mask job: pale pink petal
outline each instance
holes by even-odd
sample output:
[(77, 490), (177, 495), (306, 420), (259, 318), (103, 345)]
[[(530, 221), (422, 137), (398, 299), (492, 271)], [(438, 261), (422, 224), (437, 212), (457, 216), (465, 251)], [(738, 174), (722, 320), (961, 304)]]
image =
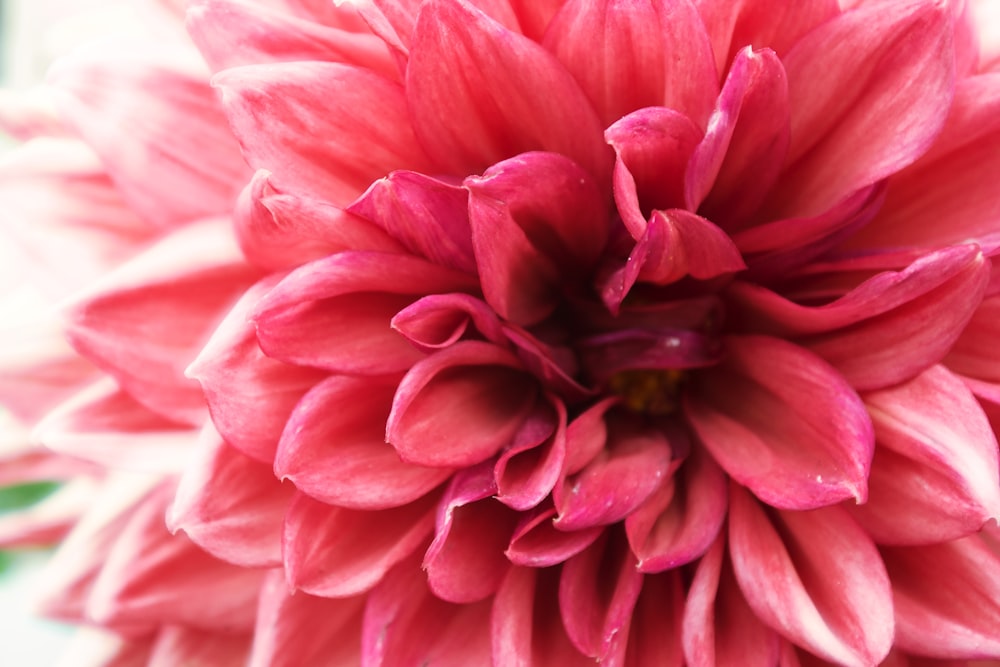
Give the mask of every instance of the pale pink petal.
[(179, 665), (211, 665), (215, 667), (243, 667), (246, 663), (252, 639), (251, 635), (206, 631), (170, 624), (159, 631), (146, 667), (175, 667)]
[(621, 659), (626, 649), (632, 613), (642, 588), (643, 576), (637, 569), (634, 557), (618, 534), (607, 533), (581, 553), (568, 560), (564, 566), (560, 577), (559, 596), (560, 609), (567, 634), (577, 649), (599, 661)]
[(252, 651), (246, 667), (328, 667), (332, 665), (358, 664), (360, 657), (361, 618), (364, 602), (364, 596), (336, 599), (315, 597), (300, 591), (291, 592), (281, 569), (269, 572), (262, 584)]
[(362, 667), (394, 667), (398, 665), (432, 665), (444, 667), (463, 667), (489, 664), (490, 644), (489, 626), (490, 602), (486, 601), (464, 605), (450, 604), (435, 597), (427, 587), (425, 575), (414, 558), (396, 566), (369, 595), (364, 616), (362, 635)]
[(748, 336), (726, 338), (727, 359), (717, 367), (699, 372), (696, 386), (685, 396), (684, 411), (701, 442), (729, 475), (770, 505), (787, 509), (809, 509), (825, 506), (847, 498), (863, 501), (867, 495), (866, 481), (875, 442), (870, 419), (860, 398), (836, 371), (817, 356), (793, 344), (776, 338)]
[(552, 19), (543, 44), (554, 53), (579, 82), (605, 125), (637, 109), (656, 106), (669, 107), (687, 116), (700, 126), (705, 125), (718, 89), (715, 67), (709, 36), (691, 0), (660, 0), (635, 3), (618, 0), (569, 0)]
[(510, 543), (505, 553), (508, 559), (516, 565), (537, 568), (543, 568), (561, 563), (584, 550), (604, 532), (604, 525), (573, 531), (563, 531), (555, 527), (554, 522), (557, 512), (554, 507), (541, 506), (530, 512), (524, 514), (513, 532)]
[(46, 497), (23, 509), (6, 509), (0, 516), (0, 549), (46, 546), (59, 543), (80, 519), (87, 505), (91, 502), (98, 491), (99, 483), (96, 479), (81, 476), (60, 487)]
[(120, 635), (94, 627), (84, 626), (76, 632), (68, 643), (61, 660), (57, 663), (57, 667), (147, 667), (152, 645), (155, 635), (136, 638), (126, 638)]
[(274, 184), (282, 191), (291, 194), (320, 197), (337, 206), (346, 206), (365, 190), (371, 182), (396, 169), (434, 170), (416, 141), (409, 123), (402, 86), (366, 69), (337, 63), (297, 62), (236, 67), (220, 72), (212, 81), (221, 91), (223, 105), (248, 163), (255, 169), (265, 169), (273, 173)]
[(249, 458), (224, 442), (212, 426), (208, 424), (202, 433), (196, 458), (180, 478), (177, 491), (166, 517), (167, 527), (174, 533), (181, 531), (200, 547), (217, 558), (244, 567), (275, 567), (281, 564), (281, 538), (283, 518), (294, 491), (290, 484), (281, 484), (269, 466)]
[(292, 409), (304, 393), (328, 374), (322, 371), (285, 364), (265, 356), (259, 346), (255, 328), (248, 318), (257, 302), (273, 285), (276, 279), (269, 278), (251, 287), (231, 309), (184, 374), (200, 383), (215, 427), (228, 443), (246, 455), (269, 465), (273, 460), (280, 436)]
[(69, 130), (59, 116), (52, 89), (47, 86), (38, 86), (25, 90), (3, 89), (0, 93), (0, 128), (4, 133), (21, 141), (27, 141), (36, 137), (58, 137), (69, 133)]
[(611, 156), (602, 139), (602, 126), (584, 94), (568, 72), (539, 45), (511, 31), (461, 0), (430, 0), (422, 5), (417, 21), (407, 73), (407, 95), (416, 133), (427, 152), (450, 173), (462, 175), (479, 172), (492, 164), (529, 150), (545, 150), (564, 154), (583, 166), (603, 185), (610, 174)]
[(903, 385), (865, 395), (864, 399), (874, 424), (877, 444), (869, 481), (869, 503), (852, 508), (859, 522), (876, 541), (883, 544), (924, 544), (948, 541), (976, 532), (991, 518), (1000, 517), (1000, 469), (998, 465), (997, 442), (988, 420), (972, 394), (959, 379), (940, 366), (935, 366)]
[(285, 519), (282, 549), (286, 574), (290, 585), (307, 593), (323, 597), (347, 597), (369, 590), (377, 584), (391, 567), (410, 556), (432, 534), (437, 494), (431, 494), (413, 503), (397, 508), (372, 512), (330, 506), (298, 493), (293, 499)]
[(683, 612), (685, 601), (684, 587), (680, 569), (657, 575), (647, 575), (643, 578), (642, 589), (634, 610), (628, 636), (628, 645), (624, 664), (628, 667), (681, 667), (685, 664), (681, 641)]
[(896, 644), (904, 650), (938, 658), (1000, 658), (1000, 637), (995, 630), (1000, 624), (1000, 579), (996, 576), (1000, 569), (1000, 546), (994, 529), (951, 542), (920, 547), (883, 548), (883, 556), (892, 581), (896, 618)]
[(944, 4), (912, 0), (888, 12), (878, 3), (843, 13), (807, 35), (782, 59), (788, 74), (792, 141), (789, 157), (791, 167), (775, 191), (775, 205), (786, 217), (821, 212), (858, 188), (868, 186), (910, 164), (926, 150), (941, 129), (953, 94), (954, 80), (950, 11)]
[(829, 507), (809, 512), (767, 512), (750, 494), (732, 485), (729, 530), (730, 554), (737, 583), (757, 617), (800, 646), (834, 663), (855, 667), (877, 664), (886, 656), (893, 642), (893, 607), (888, 574), (872, 541), (841, 507)]
[(282, 479), (289, 479), (304, 493), (322, 502), (353, 509), (376, 510), (402, 506), (416, 500), (444, 482), (452, 473), (451, 469), (429, 468), (402, 462), (395, 449), (385, 442), (385, 424), (389, 415), (396, 384), (393, 380), (344, 376), (333, 376), (318, 384), (306, 394), (291, 413), (280, 442), (274, 464), (275, 473)]
[(184, 49), (131, 42), (119, 44), (107, 43), (84, 50), (58, 63), (50, 72), (50, 82), (63, 94), (57, 99), (68, 121), (98, 153), (123, 197), (147, 220), (158, 225), (175, 225), (228, 211), (246, 176), (246, 168), (208, 81), (208, 75), (197, 60), (197, 54)]
[(777, 664), (779, 645), (779, 637), (753, 614), (737, 584), (727, 555), (725, 534), (721, 533), (699, 562), (693, 576), (684, 609), (682, 636), (683, 651), (689, 667), (713, 667), (717, 665), (738, 664), (750, 667), (770, 667)]
[(533, 381), (521, 371), (517, 359), (509, 352), (489, 344), (470, 341), (459, 343), (416, 364), (403, 379), (396, 392), (386, 429), (386, 439), (396, 450), (404, 461), (434, 467), (465, 467), (487, 459), (509, 444), (534, 405), (537, 391)]

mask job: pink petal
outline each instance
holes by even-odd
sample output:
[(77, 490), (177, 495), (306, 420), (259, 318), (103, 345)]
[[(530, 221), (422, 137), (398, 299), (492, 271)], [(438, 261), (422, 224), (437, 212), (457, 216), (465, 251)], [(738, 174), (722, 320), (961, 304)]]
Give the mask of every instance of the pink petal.
[(673, 0), (633, 3), (610, 0), (568, 0), (550, 23), (544, 43), (576, 78), (606, 125), (637, 109), (658, 106), (668, 107), (686, 115), (702, 127), (707, 121), (718, 87), (710, 41), (704, 25), (690, 0)]
[(339, 372), (380, 374), (404, 370), (424, 356), (389, 326), (392, 317), (421, 294), (471, 289), (475, 282), (473, 277), (440, 267), (411, 256), (360, 251), (339, 253), (307, 264), (292, 272), (257, 305), (255, 318), (261, 347), (267, 355), (292, 364), (313, 366)]
[(684, 587), (680, 569), (657, 575), (644, 576), (640, 595), (635, 607), (629, 631), (625, 664), (638, 666), (681, 667), (685, 664), (681, 640), (681, 628), (685, 599)]
[(856, 189), (869, 185), (913, 162), (929, 147), (943, 125), (953, 93), (954, 79), (949, 9), (941, 4), (916, 1), (904, 3), (893, 12), (886, 12), (877, 3), (840, 15), (807, 35), (782, 59), (788, 74), (792, 135), (789, 161), (792, 166), (775, 191), (777, 205), (785, 215), (821, 212)]
[(407, 250), (424, 257), (437, 264), (473, 274), (476, 269), (468, 217), (468, 193), (460, 187), (415, 172), (397, 171), (375, 183), (356, 201), (348, 208), (349, 212), (371, 221), (404, 245)]
[(428, 585), (436, 596), (446, 601), (464, 604), (482, 600), (495, 593), (511, 564), (503, 555), (518, 515), (491, 497), (497, 492), (490, 465), (468, 469), (456, 475), (438, 506), (436, 534), (424, 557), (423, 567), (427, 572)]
[(757, 617), (800, 646), (821, 657), (838, 664), (862, 667), (879, 663), (888, 653), (893, 641), (893, 608), (888, 576), (874, 544), (843, 508), (829, 507), (809, 512), (766, 512), (754, 498), (734, 485), (731, 490), (729, 533), (731, 559), (737, 582)]
[(655, 491), (669, 473), (673, 453), (672, 444), (658, 429), (639, 428), (625, 420), (615, 420), (609, 424), (608, 442), (605, 448), (577, 474), (567, 478), (552, 494), (559, 514), (554, 523), (555, 527), (561, 530), (571, 531), (615, 523), (623, 519), (644, 503)]
[(273, 570), (265, 577), (261, 590), (252, 652), (246, 667), (325, 667), (331, 664), (357, 664), (360, 657), (361, 618), (365, 597), (330, 599), (311, 596), (301, 591), (290, 591), (281, 570)]
[(351, 509), (374, 510), (398, 507), (416, 500), (444, 482), (451, 474), (451, 469), (427, 468), (400, 461), (395, 449), (384, 441), (385, 426), (396, 387), (395, 381), (334, 375), (310, 390), (294, 409), (282, 436), (274, 464), (275, 473), (282, 479), (289, 479), (304, 493), (322, 502)]
[(700, 210), (702, 215), (727, 229), (742, 225), (761, 203), (778, 176), (788, 148), (790, 134), (787, 83), (781, 62), (770, 48), (756, 51), (748, 47), (738, 53), (730, 68), (704, 138), (695, 150), (687, 166), (685, 178), (685, 202), (687, 210)]
[(883, 548), (883, 556), (892, 581), (896, 618), (896, 643), (902, 650), (938, 658), (1000, 658), (1000, 641), (995, 629), (1000, 626), (1000, 580), (996, 577), (1000, 569), (1000, 548), (995, 529), (955, 541), (920, 547), (898, 548)]
[(602, 125), (579, 86), (554, 57), (532, 41), (510, 31), (466, 3), (449, 0), (431, 0), (422, 5), (413, 38), (411, 55), (407, 71), (407, 93), (415, 131), (426, 151), (450, 173), (463, 175), (478, 172), (490, 165), (529, 150), (545, 150), (563, 154), (575, 160), (603, 184), (610, 174), (610, 155), (602, 141)]
[(208, 632), (181, 626), (166, 626), (159, 632), (146, 667), (173, 667), (179, 665), (211, 665), (215, 667), (244, 667), (252, 640), (251, 635)]
[(449, 347), (466, 335), (471, 324), (476, 331), (492, 343), (505, 345), (506, 335), (500, 319), (492, 309), (482, 300), (466, 294), (437, 294), (421, 298), (397, 313), (392, 320), (392, 327), (406, 338), (409, 342), (422, 351), (429, 352)]
[(604, 532), (604, 526), (598, 526), (572, 531), (563, 531), (555, 527), (554, 520), (557, 515), (556, 508), (548, 508), (543, 505), (524, 515), (514, 531), (509, 545), (505, 553), (508, 559), (516, 565), (537, 568), (543, 568), (562, 563), (587, 548)]
[(424, 574), (413, 558), (395, 567), (370, 594), (365, 608), (362, 635), (362, 667), (393, 667), (397, 665), (439, 665), (443, 667), (460, 667), (489, 664), (490, 640), (488, 631), (490, 608), (488, 601), (464, 605), (454, 605), (438, 599), (428, 590)]
[(977, 531), (991, 518), (1000, 517), (1000, 469), (998, 465), (997, 441), (989, 422), (972, 394), (960, 379), (936, 365), (904, 385), (867, 394), (864, 398), (875, 427), (877, 445), (869, 481), (870, 495), (868, 503), (852, 509), (861, 524), (878, 543), (898, 545), (937, 543), (959, 538)]
[(279, 189), (290, 194), (320, 197), (337, 206), (346, 206), (365, 190), (371, 182), (396, 169), (435, 171), (418, 145), (410, 126), (403, 89), (399, 85), (368, 70), (338, 63), (299, 62), (246, 66), (226, 70), (213, 78), (213, 84), (221, 90), (223, 105), (249, 164), (256, 169), (266, 169), (274, 174), (274, 181)]
[(683, 463), (644, 504), (627, 517), (625, 526), (630, 546), (639, 561), (638, 568), (644, 572), (661, 572), (691, 562), (703, 554), (715, 539), (725, 518), (728, 502), (726, 476), (701, 447), (693, 447), (691, 455)]
[(188, 32), (213, 71), (244, 65), (291, 61), (332, 61), (364, 67), (391, 78), (399, 73), (384, 44), (376, 36), (328, 27), (242, 0), (196, 0), (189, 3), (186, 15), (186, 25)]
[(566, 407), (556, 399), (551, 399), (551, 407), (540, 401), (534, 413), (527, 418), (507, 449), (502, 452), (495, 465), (494, 474), (497, 486), (496, 499), (515, 510), (523, 511), (539, 505), (548, 495), (558, 481), (565, 463)]
[(196, 544), (217, 558), (244, 567), (275, 567), (281, 564), (281, 543), (282, 521), (294, 490), (290, 485), (279, 483), (269, 466), (249, 458), (228, 445), (210, 425), (203, 430), (197, 457), (181, 477), (175, 498), (167, 514), (167, 526), (174, 534), (181, 530)]
[(737, 664), (753, 667), (771, 667), (778, 663), (779, 637), (753, 614), (736, 582), (726, 550), (725, 534), (721, 534), (697, 565), (684, 608), (682, 639), (684, 653), (689, 667), (712, 667), (716, 665)]
[(653, 211), (683, 207), (685, 199), (683, 185), (685, 172), (689, 159), (702, 137), (702, 132), (689, 118), (668, 108), (652, 107), (636, 111), (614, 122), (606, 131), (604, 137), (617, 154), (613, 174), (614, 198), (625, 225), (635, 240), (642, 239), (646, 229), (646, 218)]
[(365, 511), (329, 506), (299, 493), (294, 496), (285, 518), (282, 552), (287, 576), (290, 586), (321, 597), (346, 597), (367, 591), (377, 584), (391, 567), (411, 555), (431, 533), (433, 526), (433, 510), (438, 494), (432, 494), (410, 504), (389, 510)]
[(605, 415), (610, 408), (618, 404), (618, 398), (607, 398), (594, 404), (585, 410), (568, 424), (566, 436), (566, 447), (567, 455), (565, 467), (566, 475), (572, 475), (580, 471), (604, 449), (608, 436), (608, 432)]
[(568, 638), (557, 606), (557, 571), (524, 567), (513, 567), (508, 572), (494, 600), (491, 626), (492, 634), (492, 660), (495, 667), (541, 667), (551, 665), (563, 667), (586, 667), (594, 664), (593, 659), (585, 657), (573, 645)]
[(273, 462), (279, 438), (292, 409), (306, 391), (327, 376), (321, 371), (288, 365), (265, 356), (258, 343), (255, 326), (248, 320), (252, 310), (261, 297), (273, 286), (275, 279), (270, 278), (251, 287), (230, 311), (184, 374), (200, 382), (215, 427), (227, 442), (247, 456), (268, 464)]
[(509, 444), (536, 400), (535, 384), (519, 370), (520, 365), (512, 354), (500, 348), (484, 343), (470, 341), (457, 344), (416, 364), (399, 384), (386, 427), (386, 440), (395, 447), (403, 461), (435, 467), (466, 467), (487, 459)]
[(600, 661), (624, 654), (632, 613), (642, 588), (643, 575), (637, 572), (635, 560), (624, 541), (606, 532), (603, 536), (584, 551), (570, 559), (563, 567), (559, 589), (560, 609), (567, 634), (574, 645), (583, 653)]
[(241, 262), (228, 227), (219, 221), (189, 226), (174, 233), (115, 272), (75, 305), (69, 315), (68, 335), (75, 348), (115, 378), (132, 397), (152, 410), (176, 421), (200, 424), (204, 411), (204, 399), (196, 382), (183, 376), (183, 369), (197, 353), (209, 333), (221, 319), (226, 309), (256, 276), (256, 272)]
[(698, 373), (697, 386), (685, 396), (684, 411), (699, 438), (722, 468), (766, 503), (785, 509), (814, 509), (852, 497), (861, 502), (867, 497), (866, 482), (874, 445), (874, 437), (869, 416), (859, 397), (836, 371), (817, 356), (793, 344), (775, 338), (750, 336), (725, 339), (728, 356), (721, 365)]
[(234, 212), (234, 223), (241, 250), (251, 263), (269, 270), (290, 269), (337, 252), (348, 250), (371, 250), (385, 252), (403, 252), (403, 247), (377, 227), (322, 200), (288, 194), (277, 190), (271, 182), (271, 173), (260, 169), (241, 194)]
[[(174, 225), (229, 211), (247, 172), (228, 127), (195, 54), (175, 47), (130, 44), (94, 47), (77, 52), (72, 58), (63, 60), (50, 71), (50, 81), (62, 94), (58, 101), (68, 121), (98, 153), (122, 195), (137, 212), (158, 226)], [(122, 141), (123, 132), (130, 140)]]
[(995, 353), (995, 342), (1000, 334), (1000, 296), (991, 296), (982, 301), (945, 358), (944, 363), (951, 369), (957, 372), (991, 382), (1000, 381), (1000, 362)]
[(62, 541), (85, 512), (85, 507), (92, 501), (98, 490), (99, 481), (86, 477), (80, 477), (63, 485), (44, 498), (25, 508), (13, 509), (6, 509), (0, 517), (0, 548), (7, 550), (26, 547), (48, 546)]

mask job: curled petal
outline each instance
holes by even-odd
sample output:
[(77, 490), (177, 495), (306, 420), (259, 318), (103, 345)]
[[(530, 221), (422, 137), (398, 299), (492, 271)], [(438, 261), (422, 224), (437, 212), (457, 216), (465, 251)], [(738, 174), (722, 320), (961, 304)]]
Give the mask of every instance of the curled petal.
[(558, 481), (564, 466), (566, 454), (566, 408), (561, 401), (552, 398), (549, 405), (539, 402), (534, 413), (527, 418), (507, 449), (502, 452), (495, 465), (494, 472), (497, 485), (497, 500), (516, 510), (523, 511), (539, 505), (552, 490)]
[(555, 528), (553, 521), (557, 515), (556, 509), (541, 507), (524, 515), (514, 531), (506, 553), (507, 558), (516, 565), (537, 568), (543, 568), (561, 563), (584, 550), (603, 533), (604, 527), (598, 526), (572, 531), (565, 531)]
[(419, 349), (429, 352), (448, 347), (462, 338), (468, 331), (470, 325), (490, 342), (500, 345), (505, 344), (505, 333), (499, 317), (484, 301), (469, 295), (456, 293), (431, 295), (422, 298), (400, 311), (392, 320), (392, 327)]

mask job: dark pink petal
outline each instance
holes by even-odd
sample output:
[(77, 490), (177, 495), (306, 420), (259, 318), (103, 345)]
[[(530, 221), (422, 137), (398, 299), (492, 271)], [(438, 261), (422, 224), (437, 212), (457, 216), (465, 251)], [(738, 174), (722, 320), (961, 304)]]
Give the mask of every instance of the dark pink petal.
[(461, 0), (430, 0), (422, 5), (416, 24), (407, 74), (407, 96), (416, 133), (427, 152), (450, 173), (462, 175), (479, 172), (490, 165), (531, 150), (545, 150), (566, 155), (588, 170), (601, 185), (610, 177), (611, 155), (602, 140), (602, 125), (579, 86), (556, 59), (535, 43), (509, 30)]
[(228, 212), (245, 179), (246, 168), (213, 92), (207, 85), (208, 76), (194, 54), (174, 47), (154, 47), (133, 43), (128, 45), (92, 47), (60, 62), (50, 73), (50, 81), (61, 91), (60, 106), (69, 122), (97, 152), (125, 200), (147, 220), (159, 226), (180, 224), (204, 217)]
[(872, 423), (860, 398), (836, 371), (813, 353), (781, 339), (753, 336), (726, 338), (727, 359), (718, 366), (698, 373), (697, 384), (685, 397), (684, 410), (698, 437), (729, 475), (770, 505), (786, 509), (810, 509), (831, 504), (850, 497), (862, 502), (867, 496), (866, 482), (874, 445)]
[(450, 469), (427, 468), (402, 462), (393, 447), (385, 443), (385, 426), (396, 387), (394, 379), (361, 378), (346, 376), (332, 376), (307, 393), (292, 412), (279, 444), (274, 464), (275, 473), (282, 479), (289, 479), (304, 493), (325, 503), (353, 509), (374, 510), (397, 507), (414, 501), (445, 481), (452, 474)]
[(560, 478), (564, 467), (566, 454), (566, 408), (559, 399), (551, 398), (549, 404), (539, 401), (533, 414), (526, 419), (508, 447), (497, 460), (494, 470), (497, 487), (496, 499), (515, 510), (523, 511), (537, 506), (546, 498)]
[(583, 338), (578, 342), (578, 352), (582, 366), (586, 369), (587, 377), (597, 384), (605, 385), (621, 372), (651, 370), (672, 370), (703, 367), (713, 365), (720, 360), (722, 351), (716, 339), (694, 331), (679, 329), (623, 329), (609, 333)]
[(684, 663), (681, 638), (682, 631), (681, 627), (685, 602), (685, 594), (680, 569), (657, 575), (646, 575), (643, 579), (641, 592), (635, 607), (628, 635), (628, 645), (624, 664), (628, 667), (682, 667)]
[(657, 429), (636, 427), (624, 419), (611, 422), (606, 447), (577, 474), (566, 478), (552, 493), (559, 514), (554, 523), (559, 530), (573, 531), (618, 522), (633, 512), (653, 494), (670, 472), (673, 454), (672, 443)]
[(882, 549), (883, 556), (892, 581), (896, 618), (896, 643), (902, 649), (917, 654), (946, 659), (1000, 658), (1000, 638), (995, 630), (1000, 624), (1000, 547), (995, 526), (985, 531), (953, 542), (917, 547)]
[(526, 370), (537, 378), (544, 386), (555, 394), (570, 402), (578, 402), (591, 398), (595, 395), (594, 390), (581, 384), (576, 378), (580, 377), (580, 370), (574, 350), (567, 345), (547, 344), (521, 327), (513, 324), (509, 324), (503, 327), (503, 333), (508, 342), (514, 346), (514, 350)]
[(73, 306), (69, 315), (68, 335), (75, 348), (111, 375), (138, 401), (152, 410), (174, 420), (200, 425), (205, 409), (205, 401), (196, 382), (183, 376), (183, 371), (239, 294), (253, 282), (257, 272), (242, 262), (228, 226), (219, 221), (191, 225), (174, 233), (115, 272)]
[(699, 562), (688, 592), (684, 611), (682, 637), (683, 649), (688, 667), (714, 667), (718, 665), (738, 664), (750, 667), (772, 667), (778, 663), (779, 637), (756, 617), (748, 605), (734, 577), (730, 561), (726, 553), (726, 538), (722, 532)]
[(312, 366), (348, 373), (386, 373), (404, 370), (424, 356), (389, 326), (392, 317), (422, 294), (472, 289), (476, 282), (472, 276), (443, 268), (412, 256), (371, 252), (343, 252), (315, 261), (292, 272), (258, 304), (255, 317), (261, 347), (268, 355), (289, 363)]
[(299, 493), (294, 496), (285, 519), (282, 551), (287, 578), (292, 587), (320, 597), (347, 597), (369, 590), (377, 584), (391, 567), (414, 553), (432, 532), (437, 494), (427, 496), (413, 503), (397, 508), (378, 511), (365, 511), (329, 506)]
[(469, 341), (457, 344), (416, 364), (399, 384), (386, 427), (386, 439), (406, 462), (435, 467), (466, 467), (487, 459), (509, 444), (534, 405), (537, 391), (532, 380), (519, 370), (520, 364), (511, 353), (489, 344)]
[(617, 0), (568, 0), (550, 23), (544, 43), (576, 78), (606, 126), (636, 109), (658, 106), (668, 107), (686, 115), (702, 127), (706, 123), (718, 89), (715, 67), (710, 41), (704, 25), (690, 0), (668, 0), (636, 3)]
[(238, 67), (220, 72), (212, 81), (221, 90), (224, 107), (247, 160), (253, 168), (271, 171), (277, 188), (290, 194), (320, 197), (337, 206), (346, 206), (365, 190), (371, 182), (396, 169), (434, 171), (411, 130), (403, 87), (368, 70), (338, 63), (298, 62)]
[(496, 494), (496, 484), (493, 478), (492, 466), (481, 465), (456, 474), (438, 506), (435, 538), (424, 556), (423, 567), (427, 572), (428, 585), (435, 595), (444, 600), (461, 604), (479, 601), (495, 593), (511, 564), (504, 554), (518, 515), (491, 497)]
[(630, 545), (639, 562), (638, 567), (642, 572), (661, 572), (691, 562), (703, 554), (715, 539), (725, 518), (728, 501), (726, 476), (702, 447), (692, 447), (692, 453), (646, 502), (626, 518), (625, 527)]
[(606, 532), (603, 536), (581, 553), (571, 558), (563, 567), (559, 589), (560, 608), (567, 635), (580, 652), (599, 660), (621, 658), (626, 648), (633, 609), (641, 591), (644, 576), (637, 571), (634, 557), (618, 534)]
[(859, 522), (876, 541), (883, 544), (928, 544), (956, 539), (977, 531), (991, 518), (1000, 517), (1000, 469), (998, 465), (997, 442), (988, 420), (972, 394), (959, 379), (940, 366), (935, 366), (905, 384), (865, 395), (864, 399), (874, 424), (877, 443), (869, 481), (869, 503), (852, 508)]
[(391, 78), (399, 73), (384, 43), (373, 35), (332, 28), (243, 0), (196, 0), (187, 4), (186, 25), (188, 32), (213, 71), (244, 65), (291, 61), (330, 61), (365, 67)]
[(506, 341), (506, 335), (500, 319), (490, 307), (480, 299), (466, 294), (438, 294), (424, 297), (399, 312), (392, 320), (392, 327), (416, 347), (426, 352), (430, 352), (451, 346), (469, 332), (469, 325), (490, 342), (503, 346)]
[(605, 415), (610, 408), (618, 404), (618, 398), (607, 398), (592, 405), (570, 422), (567, 428), (566, 439), (566, 475), (573, 475), (581, 470), (603, 450), (608, 438), (608, 432)]
[(943, 126), (953, 93), (954, 81), (950, 10), (943, 4), (912, 0), (887, 13), (877, 2), (840, 15), (807, 35), (782, 59), (788, 74), (792, 141), (789, 158), (791, 167), (775, 191), (775, 205), (786, 217), (821, 212), (858, 188), (865, 187), (910, 164), (928, 148)]
[(543, 568), (561, 563), (584, 550), (603, 533), (605, 527), (599, 526), (573, 531), (565, 531), (557, 529), (554, 524), (557, 513), (555, 508), (546, 508), (542, 506), (524, 515), (515, 529), (506, 553), (509, 560), (516, 565), (537, 568)]
[[(47, 546), (60, 543), (85, 513), (85, 508), (92, 502), (98, 489), (99, 482), (92, 478), (82, 476), (64, 484), (47, 496), (27, 507), (7, 510), (0, 517), (0, 548), (7, 550), (28, 547)], [(19, 483), (27, 483), (30, 479), (18, 478)]]
[(605, 139), (615, 151), (616, 157), (613, 175), (614, 198), (619, 212), (627, 229), (636, 240), (642, 239), (646, 229), (646, 220), (653, 210), (662, 210), (682, 207), (685, 201), (684, 176), (689, 159), (702, 137), (702, 132), (688, 117), (671, 109), (653, 107), (637, 110), (615, 122), (605, 131)]
[(253, 637), (248, 634), (233, 634), (199, 630), (176, 625), (169, 625), (160, 630), (147, 663), (147, 667), (173, 667), (179, 665), (211, 665), (215, 667), (245, 667)]
[(347, 210), (374, 223), (404, 245), (407, 250), (424, 257), (437, 264), (474, 274), (476, 269), (468, 217), (468, 194), (463, 188), (415, 172), (397, 171), (375, 183), (356, 201)]
[(208, 424), (202, 432), (196, 457), (181, 477), (174, 500), (167, 514), (167, 526), (174, 534), (181, 530), (196, 544), (217, 558), (244, 567), (275, 567), (281, 564), (281, 535), (283, 518), (294, 490), (290, 484), (281, 484), (268, 465), (252, 460), (225, 443), (212, 426)]
[(492, 662), (497, 667), (543, 667), (551, 665), (570, 667), (586, 667), (594, 664), (593, 660), (582, 655), (568, 639), (557, 605), (557, 575), (555, 570), (538, 569), (529, 567), (513, 567), (509, 571), (494, 599), (491, 624), (492, 638)]
[(197, 432), (188, 425), (171, 421), (147, 409), (121, 390), (113, 380), (105, 378), (83, 390), (51, 411), (36, 425), (33, 438), (50, 450), (107, 467), (157, 473), (180, 473), (185, 469), (195, 448)]
[(950, 369), (962, 374), (991, 382), (1000, 381), (1000, 359), (997, 358), (995, 344), (1000, 338), (1000, 296), (991, 296), (981, 301), (972, 317), (943, 361)]
[(234, 225), (241, 250), (250, 262), (265, 269), (272, 270), (290, 269), (337, 252), (348, 250), (371, 250), (385, 252), (403, 252), (403, 246), (376, 226), (322, 200), (284, 193), (276, 189), (271, 180), (271, 173), (260, 169), (241, 194), (234, 212)]
[(770, 49), (754, 50), (748, 47), (739, 52), (730, 69), (704, 138), (695, 150), (687, 166), (685, 178), (685, 203), (688, 210), (699, 210), (701, 214), (727, 229), (742, 227), (747, 218), (762, 202), (779, 175), (788, 147), (790, 134), (787, 83), (782, 63)]
[(893, 641), (893, 603), (889, 579), (879, 554), (871, 540), (842, 508), (833, 506), (808, 512), (768, 512), (749, 494), (732, 484), (729, 526), (730, 555), (737, 582), (757, 617), (800, 646), (821, 657), (837, 664), (862, 667), (879, 663), (888, 653)]
[(336, 599), (315, 597), (301, 591), (291, 592), (281, 570), (270, 571), (263, 581), (257, 615), (253, 647), (247, 667), (327, 667), (331, 664), (357, 664), (360, 657), (361, 620), (364, 603), (364, 596)]
[(415, 558), (396, 565), (370, 594), (365, 608), (362, 633), (362, 667), (394, 667), (398, 665), (432, 665), (444, 667), (460, 667), (489, 664), (490, 642), (489, 629), (490, 601), (462, 605), (451, 604), (436, 598), (427, 587), (426, 577)]

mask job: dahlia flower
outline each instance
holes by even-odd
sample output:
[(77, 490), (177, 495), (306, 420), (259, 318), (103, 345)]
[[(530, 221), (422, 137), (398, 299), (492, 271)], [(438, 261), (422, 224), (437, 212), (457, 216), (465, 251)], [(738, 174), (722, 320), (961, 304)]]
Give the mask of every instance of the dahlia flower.
[[(43, 90), (0, 103), (0, 124), (28, 141), (0, 166), (5, 232), (27, 250), (5, 303), (0, 389), (20, 449), (2, 461), (0, 480), (70, 479), (62, 493), (0, 529), (9, 544), (67, 534), (50, 565), (41, 610), (85, 627), (66, 665), (383, 665), (763, 665), (955, 665), (1000, 658), (1000, 473), (996, 429), (1000, 414), (999, 289), (991, 269), (1000, 245), (1000, 57), (995, 0), (358, 0), (191, 0), (184, 9), (162, 2), (158, 38), (89, 46), (56, 63)], [(94, 497), (87, 508), (64, 498), (82, 488)], [(39, 289), (18, 297), (26, 275)]]

